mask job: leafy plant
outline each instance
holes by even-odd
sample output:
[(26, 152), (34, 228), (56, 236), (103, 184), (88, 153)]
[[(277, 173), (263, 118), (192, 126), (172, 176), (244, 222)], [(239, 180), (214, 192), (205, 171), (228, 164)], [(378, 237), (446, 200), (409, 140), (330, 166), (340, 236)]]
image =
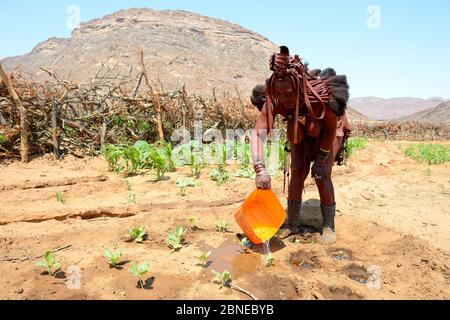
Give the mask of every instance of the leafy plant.
[(185, 196), (187, 187), (193, 187), (196, 185), (195, 180), (194, 182), (192, 178), (187, 179), (179, 178), (176, 180), (176, 184), (179, 189), (179, 193), (181, 196)]
[(141, 164), (140, 153), (138, 149), (134, 146), (129, 146), (123, 149), (123, 160), (125, 164), (125, 175), (128, 176), (136, 174), (137, 170), (139, 169)]
[(237, 285), (234, 284), (230, 282), (232, 282), (232, 278), (230, 272), (226, 270), (221, 273), (214, 270), (211, 270), (214, 275), (213, 282), (217, 283), (220, 287), (220, 288), (224, 287), (228, 287), (243, 293), (247, 295), (254, 300), (258, 300), (257, 299), (253, 294)]
[(202, 253), (199, 257), (198, 255), (198, 259), (200, 260), (201, 266), (202, 264), (205, 268), (206, 267), (208, 260), (211, 254), (211, 251), (210, 251)]
[(183, 226), (179, 225), (174, 231), (169, 231), (168, 235), (167, 236), (167, 242), (168, 246), (174, 250), (172, 251), (177, 251), (181, 249), (183, 244), (185, 240), (184, 236), (186, 231), (185, 230)]
[(154, 144), (154, 146), (163, 156), (166, 160), (167, 164), (167, 169), (170, 173), (171, 172), (175, 170), (175, 164), (172, 158), (173, 150), (172, 146), (170, 142), (163, 141), (159, 141)]
[(5, 135), (4, 134), (0, 134), (0, 144), (4, 144), (7, 140)]
[(144, 284), (143, 277), (148, 273), (149, 267), (149, 262), (144, 262), (138, 265), (137, 263), (133, 262), (130, 265), (130, 273), (134, 276), (139, 278), (139, 282), (141, 286), (141, 288), (144, 288)]
[(221, 273), (214, 270), (211, 270), (215, 277), (214, 276), (213, 282), (218, 283), (221, 288), (230, 286), (232, 280), (230, 272), (226, 270)]
[(133, 192), (132, 191), (129, 195), (129, 202), (134, 203), (135, 205), (136, 201), (136, 194)]
[(201, 152), (199, 151), (191, 151), (190, 162), (191, 176), (196, 178), (197, 180), (200, 176), (201, 170)]
[(432, 168), (428, 167), (425, 172), (426, 177), (427, 176), (431, 176), (431, 169)]
[(189, 221), (192, 230), (196, 230), (200, 229), (198, 227), (199, 218), (195, 216), (191, 216), (193, 217), (189, 217), (188, 221)]
[(228, 223), (225, 219), (220, 219), (216, 221), (215, 226), (217, 231), (222, 232), (227, 232), (229, 224)]
[(364, 138), (360, 138), (354, 137), (356, 138), (349, 138), (347, 144), (347, 148), (345, 152), (345, 156), (346, 158), (351, 157), (354, 155), (356, 150), (359, 149), (363, 149), (367, 147), (367, 143), (365, 139)]
[(48, 275), (53, 275), (52, 270), (52, 268), (58, 268), (60, 267), (60, 263), (56, 262), (54, 253), (50, 251), (46, 251), (44, 255), (44, 260), (45, 261), (36, 263), (36, 266), (41, 267), (45, 267), (47, 272), (50, 274)]
[(140, 243), (141, 242), (144, 240), (147, 234), (145, 227), (141, 227), (137, 228), (138, 227), (133, 227), (129, 229), (128, 234), (129, 239), (131, 239), (135, 241)]
[(110, 267), (115, 268), (120, 261), (121, 256), (122, 258), (122, 253), (121, 251), (114, 253), (111, 251), (107, 249), (104, 252), (104, 257), (106, 257), (107, 261), (110, 266)]
[(429, 165), (438, 164), (442, 164), (450, 161), (450, 145), (444, 146), (446, 145), (430, 144), (411, 144), (404, 151), (406, 156), (420, 163), (428, 163)]
[(62, 204), (66, 204), (66, 203), (63, 197), (61, 192), (56, 192), (56, 196), (57, 202), (61, 203)]
[(153, 149), (153, 147), (146, 141), (141, 140), (136, 142), (135, 142), (134, 146), (138, 151), (139, 153), (140, 163), (139, 167), (142, 169), (152, 169), (152, 165), (151, 161), (150, 154)]
[(151, 149), (149, 155), (149, 156), (151, 160), (152, 167), (156, 170), (156, 176), (157, 174), (156, 180), (159, 181), (163, 179), (164, 179), (164, 174), (169, 170), (170, 166), (169, 162), (166, 156), (165, 155), (165, 150), (159, 149)]
[(237, 171), (235, 174), (236, 177), (244, 178), (255, 179), (256, 175), (256, 174), (254, 171), (254, 170), (247, 166), (248, 167), (245, 167), (241, 166)]
[(220, 186), (221, 185), (228, 181), (230, 178), (231, 177), (229, 172), (225, 169), (223, 164), (219, 164), (217, 167), (217, 169), (213, 169), (210, 174), (211, 179), (214, 181), (216, 181), (216, 184)]
[(235, 157), (238, 161), (239, 165), (240, 163), (241, 168), (245, 168), (249, 166), (251, 162), (251, 153), (250, 144), (248, 143), (236, 143), (235, 146)]
[(108, 145), (103, 146), (101, 150), (100, 149), (100, 154), (104, 156), (107, 161), (110, 170), (115, 172), (118, 173), (121, 171), (121, 167), (119, 164), (119, 162), (123, 154), (123, 148), (119, 146), (117, 146), (110, 144), (106, 144)]

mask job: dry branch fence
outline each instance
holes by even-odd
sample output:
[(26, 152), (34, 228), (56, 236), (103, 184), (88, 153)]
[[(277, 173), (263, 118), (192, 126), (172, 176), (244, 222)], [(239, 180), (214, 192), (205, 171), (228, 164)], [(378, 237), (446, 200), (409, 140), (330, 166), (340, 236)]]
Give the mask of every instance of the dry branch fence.
[(353, 131), (352, 132), (352, 136), (380, 139), (393, 140), (425, 141), (429, 141), (450, 140), (450, 123), (431, 123), (409, 122), (387, 121), (376, 121), (350, 120)]
[[(0, 158), (21, 158), (26, 162), (29, 154), (53, 152), (56, 159), (67, 153), (80, 157), (96, 154), (104, 143), (120, 144), (138, 140), (156, 141), (160, 139), (169, 139), (174, 129), (185, 128), (192, 132), (196, 121), (202, 120), (202, 128), (233, 129), (250, 129), (254, 125), (258, 112), (248, 99), (226, 93), (219, 96), (213, 91), (209, 98), (187, 93), (184, 87), (172, 92), (163, 92), (162, 87), (155, 84), (147, 72), (142, 51), (138, 72), (132, 72), (131, 66), (128, 74), (122, 74), (104, 62), (96, 74), (84, 83), (75, 83), (61, 77), (50, 68), (40, 68), (50, 76), (51, 81), (39, 82), (32, 81), (21, 76), (20, 72), (9, 75), (3, 74), (0, 83)], [(353, 135), (376, 138), (411, 140), (432, 140), (449, 139), (449, 125), (420, 124), (416, 123), (364, 122), (352, 121)]]
[(120, 144), (138, 140), (156, 141), (160, 139), (169, 139), (174, 129), (185, 128), (192, 132), (195, 121), (201, 120), (203, 128), (251, 128), (259, 112), (249, 103), (225, 93), (218, 97), (213, 89), (211, 96), (207, 98), (187, 93), (184, 87), (174, 92), (163, 92), (150, 78), (141, 59), (140, 72), (133, 76), (131, 71), (125, 75), (120, 74), (104, 63), (100, 69), (88, 82), (82, 84), (63, 79), (54, 70), (42, 68), (53, 80), (39, 83), (27, 80), (18, 73), (9, 75), (9, 79), (26, 111), (24, 126), (20, 122), (21, 117), (17, 105), (11, 96), (4, 82), (0, 82), (0, 158), (19, 158), (21, 150), (20, 144), (24, 137), (21, 133), (23, 127), (28, 126), (26, 138), (29, 144), (28, 150), (29, 154), (53, 152), (56, 159), (65, 154), (72, 154), (79, 157), (96, 154), (102, 145), (106, 143)]

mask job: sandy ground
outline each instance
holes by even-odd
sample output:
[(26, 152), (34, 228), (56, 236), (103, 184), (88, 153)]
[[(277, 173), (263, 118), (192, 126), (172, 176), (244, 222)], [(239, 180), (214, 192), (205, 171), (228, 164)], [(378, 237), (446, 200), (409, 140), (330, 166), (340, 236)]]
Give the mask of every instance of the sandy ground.
[[(129, 178), (130, 191), (123, 177), (108, 172), (105, 161), (98, 158), (79, 159), (69, 158), (56, 162), (48, 155), (24, 164), (17, 162), (0, 165), (0, 289), (1, 299), (250, 299), (247, 295), (228, 288), (221, 288), (212, 282), (212, 270), (230, 270), (234, 283), (261, 299), (450, 299), (450, 168), (448, 164), (431, 167), (431, 173), (427, 171), (427, 165), (418, 164), (404, 157), (400, 149), (406, 142), (373, 142), (349, 160), (348, 166), (336, 167), (333, 174), (337, 200), (337, 244), (330, 246), (319, 245), (316, 227), (321, 223), (318, 194), (312, 182), (308, 181), (302, 209), (303, 234), (284, 240), (272, 239), (271, 244), (275, 266), (265, 267), (262, 263), (262, 248), (257, 245), (246, 251), (240, 246), (236, 234), (241, 232), (233, 217), (243, 200), (254, 188), (254, 180), (237, 178), (218, 188), (209, 178), (209, 168), (203, 169), (199, 187), (189, 188), (186, 197), (179, 196), (175, 187), (175, 178), (188, 174), (188, 167), (168, 174), (166, 181), (156, 182), (152, 172)], [(186, 243), (179, 252), (172, 253), (165, 242), (167, 231), (179, 224), (188, 226), (187, 218), (198, 215), (200, 230), (188, 230)], [(44, 273), (36, 264), (46, 250), (54, 250), (63, 268), (53, 276)], [(138, 288), (129, 271), (130, 261), (150, 261), (145, 288)], [(145, 226), (149, 237), (141, 244), (124, 241), (128, 228), (134, 226)], [(123, 251), (123, 264), (117, 269), (110, 269), (102, 254), (106, 248)], [(231, 223), (228, 233), (215, 232), (214, 224), (218, 218), (224, 218)], [(207, 268), (199, 266), (196, 257), (206, 250), (213, 251)], [(282, 191), (282, 176), (273, 180), (273, 188), (284, 206), (286, 201)], [(371, 278), (373, 268), (380, 271), (381, 288), (373, 288)], [(71, 287), (78, 267), (80, 272), (80, 289)], [(67, 204), (56, 202), (56, 192), (61, 192)], [(136, 194), (136, 204), (128, 202), (131, 191)]]

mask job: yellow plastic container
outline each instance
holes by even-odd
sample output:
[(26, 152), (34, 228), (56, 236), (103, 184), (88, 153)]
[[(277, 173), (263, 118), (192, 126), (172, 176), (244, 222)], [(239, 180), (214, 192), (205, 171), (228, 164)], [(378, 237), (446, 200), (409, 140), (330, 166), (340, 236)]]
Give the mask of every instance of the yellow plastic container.
[(256, 189), (244, 202), (239, 210), (235, 215), (236, 221), (250, 241), (255, 244), (259, 244), (272, 238), (286, 219), (286, 214), (278, 199), (272, 190), (264, 190)]

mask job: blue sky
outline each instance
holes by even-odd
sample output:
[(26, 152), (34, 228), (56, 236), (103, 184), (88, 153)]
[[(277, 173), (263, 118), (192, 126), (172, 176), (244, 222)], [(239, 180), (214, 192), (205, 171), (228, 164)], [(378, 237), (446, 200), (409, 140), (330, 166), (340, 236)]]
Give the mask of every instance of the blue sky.
[(298, 0), (273, 1), (261, 0), (114, 0), (42, 0), (36, 1), (0, 0), (0, 58), (27, 53), (36, 45), (50, 37), (70, 37), (70, 30), (66, 25), (70, 15), (66, 9), (72, 5), (79, 6), (81, 22), (97, 18), (121, 9), (135, 7), (147, 7), (158, 10), (167, 9), (181, 9), (233, 22), (261, 34), (277, 44), (289, 46), (292, 53), (300, 54), (314, 67), (324, 68), (330, 66), (349, 77), (352, 97), (368, 96), (391, 97), (407, 96), (427, 98), (437, 96), (450, 97), (450, 0), (341, 0), (318, 0), (314, 1)]

